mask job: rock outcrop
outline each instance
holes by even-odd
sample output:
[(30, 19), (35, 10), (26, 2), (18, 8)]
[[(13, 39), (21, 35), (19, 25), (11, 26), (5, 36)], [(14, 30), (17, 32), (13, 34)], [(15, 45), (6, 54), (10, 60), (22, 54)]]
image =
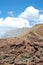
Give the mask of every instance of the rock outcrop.
[[(43, 39), (41, 39), (37, 37), (37, 40), (34, 36), (34, 40), (32, 36), (32, 38), (28, 37), (24, 38), (25, 39), (21, 38), (12, 38), (4, 39), (0, 39), (0, 65), (43, 65)], [(32, 41), (33, 39), (33, 43)]]

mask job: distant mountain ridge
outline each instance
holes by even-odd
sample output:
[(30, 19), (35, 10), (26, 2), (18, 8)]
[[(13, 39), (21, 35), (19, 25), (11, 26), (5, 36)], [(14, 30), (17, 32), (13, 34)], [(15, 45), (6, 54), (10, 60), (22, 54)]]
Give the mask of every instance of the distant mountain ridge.
[(15, 29), (17, 28), (9, 27), (5, 26), (7, 27), (1, 27), (0, 25), (0, 38), (4, 38), (3, 37), (6, 31), (7, 32), (11, 30)]
[(30, 28), (20, 28), (15, 30), (11, 30), (8, 32), (6, 32), (3, 38), (15, 37), (18, 37), (24, 34), (26, 34), (29, 29)]
[(30, 33), (30, 32), (35, 33), (42, 37), (43, 37), (43, 24), (37, 24), (35, 25), (31, 28), (21, 28), (17, 29), (13, 30), (15, 29), (9, 31), (4, 34), (3, 38), (7, 38), (14, 37), (20, 37), (18, 36), (22, 37), (23, 35), (23, 37), (31, 34)]

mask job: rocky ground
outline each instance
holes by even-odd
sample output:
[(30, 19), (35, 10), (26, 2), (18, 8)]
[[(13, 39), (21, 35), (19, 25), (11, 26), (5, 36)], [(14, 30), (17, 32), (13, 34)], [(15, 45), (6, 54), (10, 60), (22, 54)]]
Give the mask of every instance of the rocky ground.
[(43, 38), (40, 38), (34, 35), (35, 36), (28, 36), (25, 38), (12, 38), (4, 39), (0, 39), (0, 65), (43, 65)]

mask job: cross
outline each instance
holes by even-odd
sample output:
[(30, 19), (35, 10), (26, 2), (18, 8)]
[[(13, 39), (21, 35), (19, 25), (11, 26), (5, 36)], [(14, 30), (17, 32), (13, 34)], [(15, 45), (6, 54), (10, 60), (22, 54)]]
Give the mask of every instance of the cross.
[(26, 28), (26, 22), (24, 23), (25, 25)]

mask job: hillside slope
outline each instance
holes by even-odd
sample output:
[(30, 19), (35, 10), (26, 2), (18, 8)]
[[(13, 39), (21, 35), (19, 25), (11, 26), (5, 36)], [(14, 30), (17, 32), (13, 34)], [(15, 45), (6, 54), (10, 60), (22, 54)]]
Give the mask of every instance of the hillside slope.
[(36, 35), (37, 36), (38, 34), (39, 37), (43, 37), (43, 24), (38, 24), (29, 29), (27, 33), (22, 36), (25, 37), (30, 35), (32, 36)]
[(38, 24), (34, 26), (33, 25), (32, 31), (37, 33), (38, 34), (43, 37), (43, 24)]
[(3, 37), (4, 38), (15, 37), (19, 37), (19, 36), (24, 34), (28, 32), (27, 31), (30, 29), (28, 28), (21, 28), (14, 30), (10, 30), (8, 33), (7, 31)]
[[(35, 26), (28, 31), (28, 32), (29, 33), (23, 34), (23, 36), (18, 37), (20, 38), (14, 37), (7, 38), (3, 39), (0, 39), (0, 65), (43, 65), (43, 35), (42, 31), (43, 33), (43, 30), (40, 29), (43, 29), (43, 25), (37, 25)], [(41, 32), (42, 34), (38, 34), (40, 33), (40, 31), (38, 32), (36, 31), (41, 30)]]

